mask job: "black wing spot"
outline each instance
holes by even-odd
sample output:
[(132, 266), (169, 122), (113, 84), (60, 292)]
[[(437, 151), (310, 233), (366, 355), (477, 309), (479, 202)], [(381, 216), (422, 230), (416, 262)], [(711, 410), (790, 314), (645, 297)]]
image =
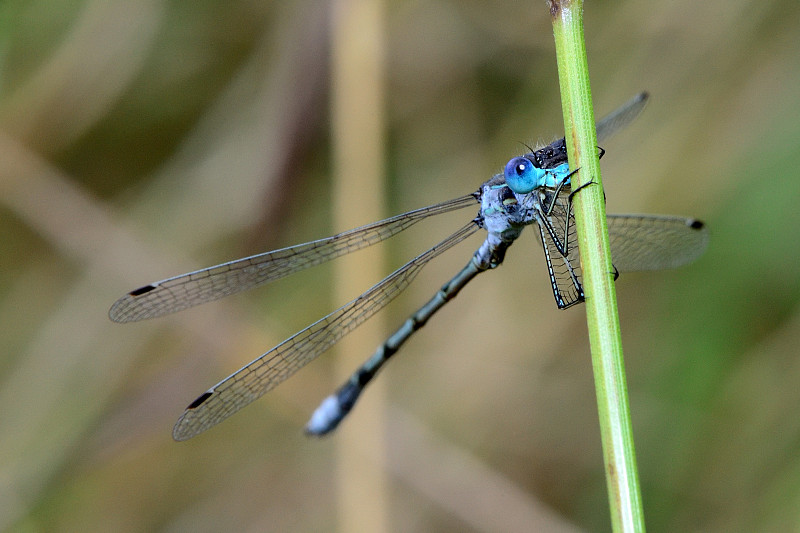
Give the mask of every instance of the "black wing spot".
[(195, 409), (207, 400), (213, 393), (213, 391), (207, 391), (193, 401), (186, 409)]
[(155, 289), (156, 287), (157, 286), (150, 284), (152, 285), (147, 285), (130, 292), (129, 295), (134, 297), (142, 295), (147, 293)]
[(704, 223), (701, 221), (694, 219), (689, 220), (687, 225), (693, 229), (701, 229), (704, 227)]

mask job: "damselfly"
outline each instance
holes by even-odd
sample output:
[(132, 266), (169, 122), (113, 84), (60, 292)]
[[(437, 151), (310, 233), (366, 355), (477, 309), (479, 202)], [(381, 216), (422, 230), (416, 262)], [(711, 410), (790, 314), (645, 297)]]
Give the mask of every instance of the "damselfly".
[[(584, 300), (571, 200), (572, 196), (564, 138), (508, 162), (504, 172), (491, 178), (474, 193), (403, 214), (319, 240), (252, 256), (156, 282), (132, 291), (113, 304), (108, 315), (116, 322), (130, 322), (164, 315), (252, 288), (376, 243), (394, 235), (429, 217), (479, 204), (478, 215), (440, 243), (417, 256), (357, 298), (290, 337), (205, 392), (188, 406), (173, 428), (173, 438), (183, 441), (209, 429), (261, 396), (299, 370), (396, 297), (429, 261), (483, 228), (488, 235), (467, 265), (392, 334), (343, 386), (322, 402), (305, 428), (308, 433), (321, 435), (333, 430), (350, 411), (366, 385), (402, 344), (476, 275), (501, 264), (508, 248), (519, 236), (525, 226), (533, 225), (538, 229), (556, 302), (561, 309)], [(619, 271), (652, 270), (676, 267), (696, 259), (706, 248), (708, 236), (703, 224), (695, 219), (672, 216), (638, 215), (608, 215), (613, 265)], [(602, 140), (629, 123), (642, 111), (648, 97), (643, 92), (597, 124), (598, 139)]]

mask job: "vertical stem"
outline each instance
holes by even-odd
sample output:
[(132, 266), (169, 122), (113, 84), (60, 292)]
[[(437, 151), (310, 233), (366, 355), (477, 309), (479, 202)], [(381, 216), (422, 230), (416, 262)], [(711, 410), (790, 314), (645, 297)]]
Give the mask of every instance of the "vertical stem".
[(583, 0), (550, 0), (549, 5), (553, 23), (565, 125), (565, 134), (571, 168), (581, 168), (573, 179), (573, 191), (584, 184), (593, 183), (580, 191), (575, 198), (575, 215), (586, 299), (587, 320), (596, 390), (613, 532), (641, 532), (645, 531), (625, 378), (621, 339), (614, 284), (614, 271), (610, 256), (604, 197), (599, 165), (595, 127), (583, 30)]
[[(379, 0), (339, 0), (333, 3), (332, 24), (332, 125), (334, 172), (333, 198), (335, 227), (345, 229), (383, 218), (384, 180), (384, 53), (383, 2)], [(369, 390), (370, 399), (359, 406), (351, 424), (344, 424), (334, 437), (337, 445), (337, 486), (339, 531), (388, 532), (387, 480), (383, 454), (386, 448), (383, 419), (385, 387), (379, 379)], [(335, 264), (335, 297), (338, 302), (347, 301), (363, 290), (368, 280), (379, 280), (384, 274), (381, 247), (373, 247), (358, 254), (341, 258)], [(383, 320), (379, 315), (360, 327), (359, 334), (342, 340), (337, 347), (337, 382), (346, 378), (382, 340)]]

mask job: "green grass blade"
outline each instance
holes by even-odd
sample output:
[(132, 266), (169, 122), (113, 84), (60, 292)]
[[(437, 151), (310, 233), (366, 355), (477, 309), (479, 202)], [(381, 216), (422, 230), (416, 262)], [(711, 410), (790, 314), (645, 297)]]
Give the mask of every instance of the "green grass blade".
[(587, 319), (596, 390), (613, 532), (641, 532), (645, 530), (625, 378), (620, 329), (613, 278), (614, 269), (611, 262), (603, 191), (596, 147), (597, 143), (583, 30), (583, 1), (549, 1), (553, 23), (565, 125), (566, 140), (571, 168), (581, 168), (573, 180), (573, 191), (585, 183), (594, 182), (575, 196), (575, 214), (586, 299)]

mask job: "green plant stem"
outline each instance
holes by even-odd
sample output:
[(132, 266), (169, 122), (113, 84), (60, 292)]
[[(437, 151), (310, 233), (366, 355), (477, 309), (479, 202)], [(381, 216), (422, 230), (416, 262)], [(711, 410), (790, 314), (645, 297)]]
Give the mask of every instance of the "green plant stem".
[(596, 135), (583, 30), (583, 0), (550, 0), (549, 4), (553, 22), (568, 155), (571, 168), (581, 169), (572, 179), (573, 191), (584, 184), (593, 183), (575, 194), (575, 215), (586, 299), (587, 320), (592, 358), (613, 532), (641, 532), (645, 531), (625, 378), (620, 329), (614, 285), (614, 271), (610, 256), (604, 197), (599, 165)]

